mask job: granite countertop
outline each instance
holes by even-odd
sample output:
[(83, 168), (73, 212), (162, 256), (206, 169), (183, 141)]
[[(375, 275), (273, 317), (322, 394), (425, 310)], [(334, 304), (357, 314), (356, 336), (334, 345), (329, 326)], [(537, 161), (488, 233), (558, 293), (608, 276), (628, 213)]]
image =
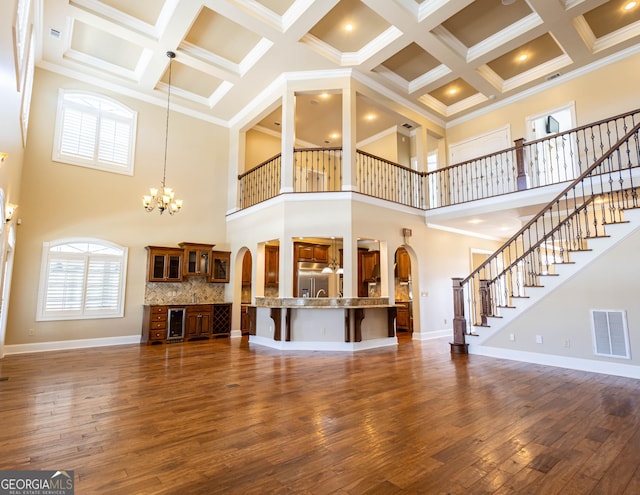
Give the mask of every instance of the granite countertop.
[(256, 298), (255, 306), (260, 307), (315, 309), (358, 308), (383, 308), (394, 307), (396, 304), (390, 304), (388, 298), (383, 297), (377, 298)]

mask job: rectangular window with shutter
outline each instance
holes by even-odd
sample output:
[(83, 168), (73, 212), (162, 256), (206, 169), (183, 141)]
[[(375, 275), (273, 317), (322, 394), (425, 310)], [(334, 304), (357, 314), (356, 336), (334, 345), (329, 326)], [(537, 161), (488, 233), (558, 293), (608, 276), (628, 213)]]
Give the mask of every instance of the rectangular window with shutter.
[(626, 312), (622, 310), (591, 310), (592, 332), (595, 355), (605, 356), (630, 359), (629, 340), (626, 317)]

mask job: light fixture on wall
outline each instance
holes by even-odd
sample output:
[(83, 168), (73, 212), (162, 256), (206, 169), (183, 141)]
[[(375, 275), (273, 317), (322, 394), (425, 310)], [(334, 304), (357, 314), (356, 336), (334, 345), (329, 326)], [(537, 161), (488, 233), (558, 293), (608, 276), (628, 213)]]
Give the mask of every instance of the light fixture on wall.
[(4, 152), (0, 152), (0, 163), (4, 163), (8, 156), (8, 154)]
[(5, 222), (9, 223), (12, 219), (16, 209), (18, 208), (18, 205), (13, 204), (11, 203), (7, 203), (5, 210)]
[(175, 199), (175, 193), (172, 188), (166, 187), (166, 176), (167, 154), (169, 126), (170, 101), (171, 91), (171, 75), (172, 61), (175, 57), (175, 52), (169, 51), (165, 53), (169, 59), (168, 91), (167, 98), (166, 129), (165, 134), (164, 162), (162, 182), (160, 188), (150, 188), (150, 195), (143, 196), (143, 205), (146, 211), (151, 212), (157, 207), (161, 215), (166, 209), (171, 216), (181, 210), (183, 203), (181, 199)]

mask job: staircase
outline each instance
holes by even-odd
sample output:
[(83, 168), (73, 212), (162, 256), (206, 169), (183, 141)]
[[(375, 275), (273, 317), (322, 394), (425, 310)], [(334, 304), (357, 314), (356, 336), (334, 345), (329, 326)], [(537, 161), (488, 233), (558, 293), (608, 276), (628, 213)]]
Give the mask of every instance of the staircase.
[(541, 300), (596, 258), (640, 227), (640, 201), (638, 197), (640, 186), (640, 144), (639, 135), (640, 123), (636, 125), (622, 136), (598, 159), (546, 206), (517, 233), (466, 278), (453, 278), (454, 296), (454, 340), (450, 347), (454, 353), (467, 353), (469, 345), (480, 345), (518, 316)]

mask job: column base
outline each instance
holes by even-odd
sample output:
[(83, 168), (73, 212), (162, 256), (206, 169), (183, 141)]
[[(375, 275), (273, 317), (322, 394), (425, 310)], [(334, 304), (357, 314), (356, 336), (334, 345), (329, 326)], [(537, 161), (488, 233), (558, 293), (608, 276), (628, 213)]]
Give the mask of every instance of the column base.
[(468, 345), (470, 344), (462, 343), (450, 343), (451, 351), (452, 354), (468, 354)]

